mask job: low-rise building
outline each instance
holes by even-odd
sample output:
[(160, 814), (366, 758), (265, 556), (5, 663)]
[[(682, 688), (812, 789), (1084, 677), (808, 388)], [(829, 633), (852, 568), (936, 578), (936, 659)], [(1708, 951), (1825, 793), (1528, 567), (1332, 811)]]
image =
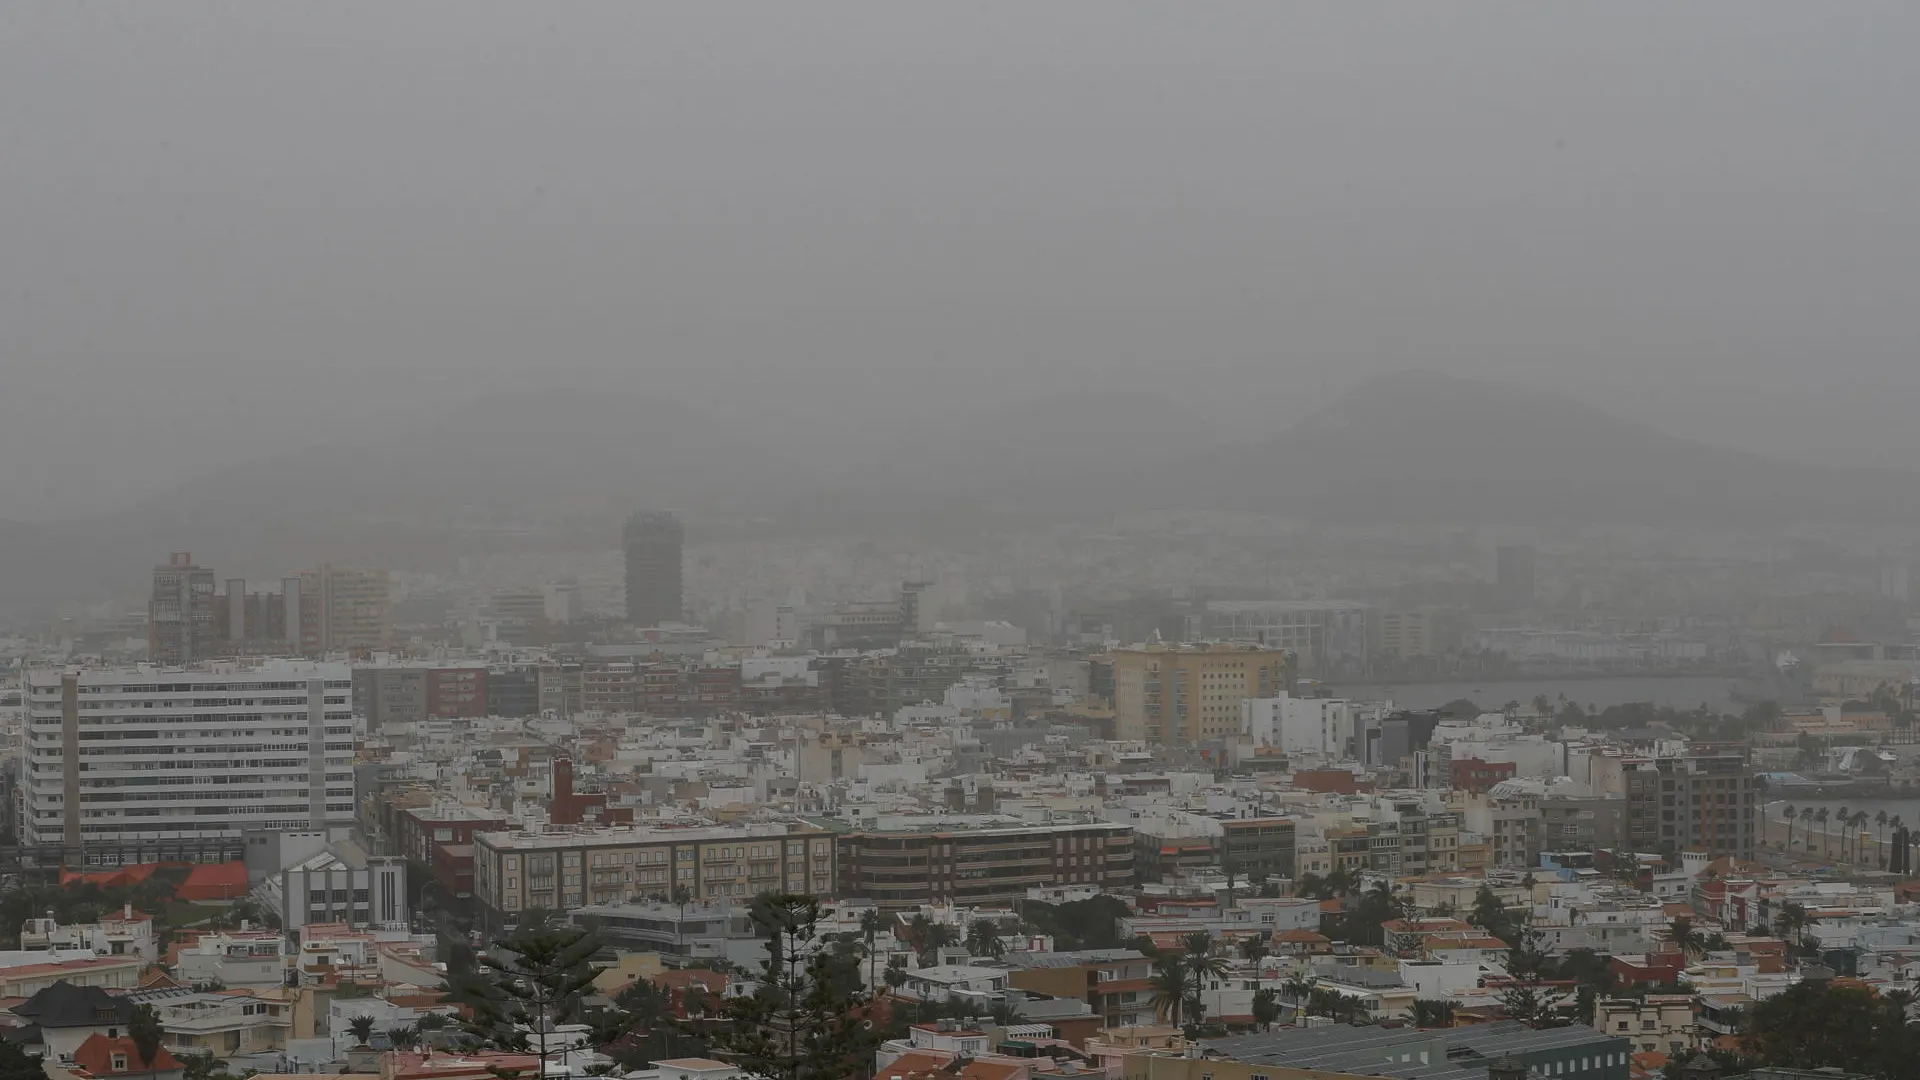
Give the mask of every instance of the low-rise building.
[(840, 896), (870, 899), (883, 909), (896, 910), (937, 903), (977, 906), (1009, 905), (1024, 898), (1028, 889), (1089, 883), (1112, 891), (1131, 886), (1135, 874), (1132, 828), (1110, 824), (1028, 825), (966, 829), (943, 823), (924, 830), (866, 831), (843, 834), (836, 839)]
[(563, 914), (591, 904), (604, 904), (648, 898), (667, 899), (684, 890), (693, 900), (746, 899), (768, 888), (826, 897), (833, 892), (835, 845), (830, 833), (804, 824), (775, 823), (750, 825), (679, 828), (636, 826), (551, 828), (546, 831), (484, 832), (474, 836), (474, 892), (488, 930), (516, 924), (522, 912), (536, 907)]
[(1154, 1019), (1153, 967), (1151, 959), (1134, 949), (1106, 949), (1063, 952), (1022, 952), (1009, 954), (1003, 960), (1012, 968), (1007, 985), (1017, 989), (1086, 1002), (1103, 1026), (1114, 1027), (1150, 1022)]

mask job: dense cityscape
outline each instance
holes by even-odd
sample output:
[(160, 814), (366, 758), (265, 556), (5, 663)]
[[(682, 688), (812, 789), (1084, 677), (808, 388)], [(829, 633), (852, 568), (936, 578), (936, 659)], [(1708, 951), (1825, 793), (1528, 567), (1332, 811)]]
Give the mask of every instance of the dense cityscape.
[[(960, 564), (874, 592), (849, 582), (825, 597), (798, 583), (764, 597), (712, 590), (694, 568), (730, 555), (702, 548), (676, 513), (648, 509), (627, 519), (612, 557), (558, 561), (554, 580), (431, 577), (325, 564), (264, 583), (225, 577), (181, 551), (155, 561), (144, 612), (72, 611), (10, 638), (0, 986), (7, 1044), (75, 1076), (373, 1072), (429, 1080), (517, 1074), (715, 1080), (746, 1076), (1065, 1077), (1571, 1076), (1610, 1080), (1839, 1068), (1843, 1074), (1904, 1075), (1914, 1059), (1902, 1031), (1920, 979), (1920, 762), (1912, 700), (1920, 665), (1902, 622), (1907, 566), (1885, 552), (1869, 566), (1843, 626), (1802, 631), (1784, 619), (1604, 619), (1574, 600), (1605, 581), (1574, 551), (1498, 542), (1481, 551), (1482, 571), (1334, 599), (1278, 599), (1204, 589), (1003, 591)], [(868, 546), (850, 562), (899, 566)], [(1842, 1022), (1874, 1035), (1832, 1043)]]
[(1918, 3), (1123, 2), (94, 0), (0, 6), (0, 1080), (1920, 1080), (1920, 243)]

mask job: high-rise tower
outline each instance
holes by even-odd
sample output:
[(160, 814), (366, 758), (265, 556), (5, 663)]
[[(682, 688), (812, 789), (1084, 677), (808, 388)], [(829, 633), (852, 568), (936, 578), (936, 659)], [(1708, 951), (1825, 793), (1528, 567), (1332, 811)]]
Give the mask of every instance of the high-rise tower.
[(170, 555), (167, 564), (154, 567), (148, 621), (148, 655), (151, 663), (168, 666), (181, 666), (209, 659), (217, 655), (215, 596), (215, 570), (195, 565), (190, 553), (178, 552)]
[(682, 567), (684, 540), (684, 526), (673, 513), (665, 511), (639, 511), (627, 520), (623, 532), (623, 546), (625, 565), (627, 621), (637, 626), (652, 626), (684, 619)]

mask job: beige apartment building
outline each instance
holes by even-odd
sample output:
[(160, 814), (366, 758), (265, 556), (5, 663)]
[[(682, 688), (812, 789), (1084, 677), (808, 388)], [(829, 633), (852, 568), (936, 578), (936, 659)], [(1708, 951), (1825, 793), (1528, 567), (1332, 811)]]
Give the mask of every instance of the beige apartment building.
[(341, 650), (375, 650), (390, 647), (392, 634), (392, 622), (388, 572), (381, 569), (347, 569), (325, 565), (299, 575), (300, 617), (302, 651), (314, 656)]
[(739, 904), (767, 889), (830, 896), (835, 883), (834, 840), (830, 833), (806, 825), (773, 823), (691, 828), (636, 826), (550, 828), (542, 832), (487, 832), (474, 835), (474, 891), (489, 930), (516, 924), (522, 912), (539, 907), (558, 914), (584, 906), (650, 898), (670, 899), (683, 891), (691, 900), (730, 899)]
[(1197, 644), (1150, 644), (1113, 651), (1116, 732), (1118, 739), (1161, 744), (1190, 744), (1237, 736), (1241, 726), (1241, 701), (1251, 698), (1268, 698), (1292, 689), (1294, 670), (1292, 654), (1286, 650), (1245, 643), (1205, 643)]

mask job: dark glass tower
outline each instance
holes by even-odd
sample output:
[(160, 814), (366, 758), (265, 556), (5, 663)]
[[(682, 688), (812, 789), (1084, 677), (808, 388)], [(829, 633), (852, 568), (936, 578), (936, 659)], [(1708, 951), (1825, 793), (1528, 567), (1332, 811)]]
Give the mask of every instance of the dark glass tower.
[(685, 527), (673, 513), (664, 511), (639, 511), (627, 520), (623, 532), (627, 620), (637, 626), (651, 626), (684, 620), (682, 565)]

